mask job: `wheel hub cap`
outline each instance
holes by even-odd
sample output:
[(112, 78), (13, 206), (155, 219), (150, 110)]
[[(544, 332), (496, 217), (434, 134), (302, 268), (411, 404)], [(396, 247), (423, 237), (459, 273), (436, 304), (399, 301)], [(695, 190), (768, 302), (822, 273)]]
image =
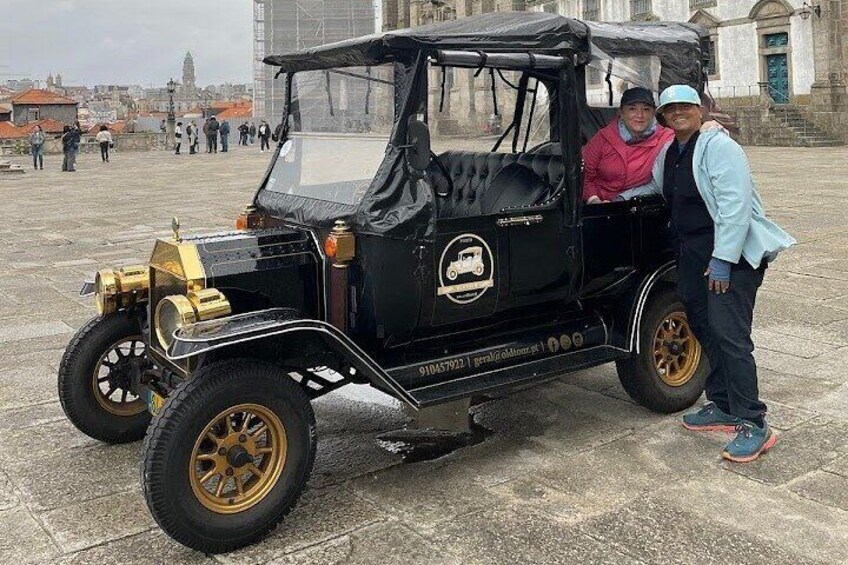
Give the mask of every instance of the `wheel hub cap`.
[(654, 342), (654, 357), (656, 370), (661, 379), (670, 386), (682, 386), (692, 378), (700, 362), (701, 352), (701, 347), (692, 333), (685, 314), (681, 312), (674, 312), (661, 322), (656, 332)]
[(230, 514), (246, 510), (264, 499), (277, 482), (286, 462), (287, 444), (285, 428), (279, 418), (266, 407), (255, 404), (241, 404), (221, 412), (205, 427), (196, 441), (192, 453), (189, 471), (192, 490), (199, 501), (207, 508), (217, 513)]

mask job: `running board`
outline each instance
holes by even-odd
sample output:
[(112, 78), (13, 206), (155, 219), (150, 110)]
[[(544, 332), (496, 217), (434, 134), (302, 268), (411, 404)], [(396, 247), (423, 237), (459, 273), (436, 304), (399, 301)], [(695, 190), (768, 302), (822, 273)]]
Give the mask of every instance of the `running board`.
[(494, 393), (529, 384), (538, 383), (576, 371), (627, 357), (629, 352), (610, 346), (602, 345), (583, 350), (571, 352), (477, 374), (441, 383), (408, 390), (409, 395), (413, 397), (417, 405), (422, 408), (475, 395)]

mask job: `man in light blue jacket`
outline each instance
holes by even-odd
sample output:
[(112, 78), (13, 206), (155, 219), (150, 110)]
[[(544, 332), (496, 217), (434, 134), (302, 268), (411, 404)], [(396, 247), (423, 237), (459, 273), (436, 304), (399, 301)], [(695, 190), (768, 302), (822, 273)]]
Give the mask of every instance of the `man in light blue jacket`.
[(759, 398), (751, 332), (755, 297), (768, 263), (796, 241), (766, 217), (760, 198), (754, 187), (747, 159), (741, 147), (721, 130), (699, 132), (702, 121), (700, 96), (687, 85), (673, 85), (662, 92), (657, 112), (667, 126), (675, 130), (675, 139), (659, 153), (653, 172), (654, 189), (664, 195), (670, 209), (671, 225), (678, 265), (678, 289), (694, 334), (705, 350), (712, 368), (704, 386), (709, 403), (698, 411), (684, 416), (684, 427), (693, 430), (715, 430), (736, 431), (737, 435), (722, 451), (723, 458), (739, 462), (752, 461), (776, 443), (776, 437), (765, 421), (766, 406)]

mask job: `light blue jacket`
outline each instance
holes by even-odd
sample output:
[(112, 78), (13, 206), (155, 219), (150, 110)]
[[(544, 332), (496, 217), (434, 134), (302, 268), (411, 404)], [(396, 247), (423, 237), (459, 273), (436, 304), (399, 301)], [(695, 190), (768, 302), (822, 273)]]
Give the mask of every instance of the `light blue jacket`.
[[(743, 257), (754, 267), (759, 266), (763, 259), (770, 262), (775, 259), (778, 253), (796, 243), (795, 239), (766, 217), (761, 200), (754, 186), (747, 158), (741, 146), (720, 130), (709, 130), (700, 134), (695, 144), (693, 156), (693, 170), (696, 186), (715, 225), (714, 247), (712, 256), (735, 264)], [(662, 195), (665, 157), (671, 142), (662, 149), (654, 164), (651, 191)]]

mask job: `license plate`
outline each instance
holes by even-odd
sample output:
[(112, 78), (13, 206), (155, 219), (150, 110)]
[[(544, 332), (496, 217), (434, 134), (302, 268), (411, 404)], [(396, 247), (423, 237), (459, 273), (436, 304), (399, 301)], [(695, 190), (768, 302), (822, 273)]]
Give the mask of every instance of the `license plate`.
[(164, 404), (166, 399), (152, 391), (148, 391), (148, 409), (150, 413), (154, 416), (158, 414)]

